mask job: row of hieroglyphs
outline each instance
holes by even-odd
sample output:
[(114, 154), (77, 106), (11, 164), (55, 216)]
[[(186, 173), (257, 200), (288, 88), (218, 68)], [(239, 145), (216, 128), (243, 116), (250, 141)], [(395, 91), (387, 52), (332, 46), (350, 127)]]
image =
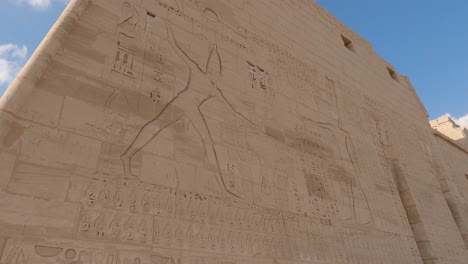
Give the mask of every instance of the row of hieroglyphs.
[(1, 259), (1, 263), (9, 264), (52, 263), (77, 264), (248, 264), (252, 263), (275, 264), (279, 264), (278, 260), (270, 256), (264, 257), (256, 256), (253, 260), (251, 257), (235, 256), (229, 256), (196, 252), (189, 253), (182, 251), (173, 251), (162, 253), (157, 249), (142, 249), (131, 247), (125, 247), (119, 248), (115, 246), (105, 246), (100, 243), (88, 243), (85, 247), (74, 241), (63, 240), (54, 242), (43, 241), (33, 238), (25, 239), (10, 239), (4, 249), (5, 253)]
[[(255, 264), (272, 258), (283, 261), (329, 261), (356, 264), (369, 262), (389, 264), (403, 261), (417, 256), (417, 246), (410, 236), (381, 232), (373, 232), (319, 224), (313, 225), (315, 233), (300, 237), (294, 237), (266, 235), (257, 236), (253, 233), (238, 232), (233, 230), (219, 230), (213, 229), (207, 230), (205, 226), (196, 224), (187, 226), (187, 233), (182, 233), (179, 221), (164, 229), (155, 230), (154, 235), (163, 234), (147, 246), (115, 245), (104, 244), (100, 241), (87, 241), (85, 247), (83, 242), (63, 240), (50, 241), (26, 237), (21, 239), (9, 238), (3, 248), (4, 253), (1, 259), (1, 263), (10, 264), (49, 263), (82, 264), (108, 264), (179, 263), (198, 263), (199, 258), (204, 259), (203, 255), (212, 260), (218, 259), (214, 256), (223, 256), (224, 260), (231, 259), (234, 264), (239, 262), (233, 259), (248, 259), (254, 257)], [(396, 250), (403, 253), (400, 255), (391, 254)], [(154, 253), (164, 249), (165, 254)], [(173, 229), (177, 225), (178, 229)]]
[(176, 264), (191, 263), (187, 260), (183, 260), (180, 256), (171, 256), (149, 251), (144, 251), (137, 249), (118, 249), (114, 247), (104, 246), (97, 244), (93, 245), (88, 242), (86, 246), (80, 245), (80, 243), (68, 241), (52, 242), (42, 241), (32, 238), (28, 239), (10, 239), (4, 249), (4, 253), (1, 259), (1, 263), (8, 264), (25, 264), (52, 263), (75, 264), (169, 264)]
[[(168, 249), (187, 250), (194, 252), (200, 252), (244, 256), (266, 257), (270, 256), (280, 259), (286, 259), (302, 261), (317, 260), (325, 260), (335, 256), (338, 251), (343, 257), (351, 255), (356, 249), (365, 252), (378, 251), (378, 243), (370, 237), (353, 235), (353, 239), (345, 239), (350, 234), (342, 233), (337, 234), (333, 232), (344, 231), (334, 227), (315, 223), (311, 224), (317, 233), (310, 233), (300, 236), (275, 235), (250, 231), (236, 230), (198, 223), (154, 217), (154, 222), (145, 228), (141, 228), (141, 222), (137, 224), (125, 223), (125, 241), (120, 240), (112, 242)], [(404, 248), (401, 244), (403, 236), (388, 234), (386, 248), (390, 254), (392, 248)], [(151, 241), (147, 243), (138, 241), (142, 236)], [(88, 238), (79, 233), (79, 238)], [(416, 252), (416, 245), (412, 248)], [(96, 237), (93, 241), (99, 241)], [(92, 228), (89, 232), (96, 230)]]
[[(178, 191), (165, 187), (153, 186), (153, 188), (133, 189), (113, 186), (107, 182), (99, 181), (90, 181), (84, 184), (81, 200), (83, 207), (77, 227), (78, 238), (93, 241), (102, 241), (150, 247), (168, 248), (248, 256), (273, 256), (279, 259), (309, 260), (315, 256), (312, 252), (320, 251), (323, 259), (337, 249), (323, 241), (334, 240), (335, 232), (339, 233), (341, 229), (327, 219), (320, 219), (288, 213), (277, 210), (260, 208), (257, 206), (188, 192)], [(342, 248), (355, 247), (370, 249), (374, 246), (372, 240), (359, 242), (354, 238), (353, 242), (349, 242)]]

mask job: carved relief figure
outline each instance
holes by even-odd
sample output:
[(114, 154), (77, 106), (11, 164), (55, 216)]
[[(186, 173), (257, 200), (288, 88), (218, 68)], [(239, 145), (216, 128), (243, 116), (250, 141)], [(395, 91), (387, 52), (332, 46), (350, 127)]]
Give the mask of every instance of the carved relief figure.
[[(163, 108), (161, 112), (143, 126), (136, 136), (121, 156), (126, 176), (133, 175), (131, 164), (132, 158), (151, 141), (159, 135), (163, 130), (180, 121), (187, 121), (193, 125), (203, 142), (205, 155), (208, 165), (216, 171), (217, 180), (222, 189), (233, 196), (241, 197), (236, 191), (229, 187), (222, 175), (217, 155), (210, 130), (202, 109), (203, 105), (208, 101), (212, 99), (218, 99), (227, 105), (232, 111), (240, 116), (248, 122), (254, 125), (251, 121), (235, 110), (218, 85), (218, 81), (221, 76), (223, 68), (215, 39), (208, 39), (209, 50), (209, 54), (204, 64), (198, 62), (190, 56), (188, 52), (179, 44), (172, 28), (168, 24), (167, 29), (167, 36), (170, 44), (179, 57), (183, 59), (189, 68), (189, 79), (185, 88), (180, 92)], [(211, 9), (205, 9), (202, 13), (202, 22), (219, 23), (219, 16)]]
[[(363, 225), (372, 224), (374, 220), (366, 193), (364, 191), (361, 181), (361, 171), (359, 163), (351, 138), (348, 133), (345, 137), (346, 149), (353, 168), (353, 180), (350, 184), (350, 191), (352, 199), (352, 216), (354, 221), (358, 223)], [(366, 209), (358, 214), (357, 208), (360, 207)], [(360, 195), (363, 199), (357, 199)], [(357, 203), (360, 202), (360, 204)]]
[[(351, 182), (349, 183), (348, 194), (350, 196), (352, 213), (350, 217), (352, 220), (359, 224), (365, 225), (373, 223), (374, 220), (368, 199), (361, 182), (362, 173), (359, 162), (351, 136), (345, 127), (343, 120), (343, 114), (347, 112), (347, 109), (343, 109), (338, 102), (339, 97), (338, 96), (335, 83), (332, 79), (326, 77), (326, 84), (329, 94), (335, 98), (334, 102), (338, 115), (338, 127), (344, 135), (344, 140), (347, 157), (346, 160), (351, 163)], [(357, 208), (365, 209), (358, 212)], [(357, 198), (361, 196), (361, 199)]]
[(81, 218), (79, 226), (79, 232), (83, 233), (87, 233), (91, 228), (91, 216), (87, 214), (86, 214)]
[(94, 226), (96, 230), (96, 236), (99, 238), (103, 238), (105, 234), (106, 227), (106, 223), (103, 215), (101, 215), (97, 217), (94, 222)]
[(5, 263), (8, 264), (25, 264), (29, 263), (28, 259), (25, 255), (22, 248), (16, 247), (15, 247), (7, 254), (5, 259), (6, 259)]
[(90, 261), (90, 254), (85, 250), (81, 250), (78, 257), (78, 260), (70, 263), (71, 264), (82, 264), (89, 263)]
[(124, 29), (125, 33), (127, 33), (131, 36), (130, 34), (135, 33), (137, 25), (138, 25), (139, 21), (139, 16), (138, 12), (135, 7), (131, 4), (129, 2), (125, 1), (122, 6), (122, 17), (120, 21), (119, 22), (119, 26), (120, 26)]

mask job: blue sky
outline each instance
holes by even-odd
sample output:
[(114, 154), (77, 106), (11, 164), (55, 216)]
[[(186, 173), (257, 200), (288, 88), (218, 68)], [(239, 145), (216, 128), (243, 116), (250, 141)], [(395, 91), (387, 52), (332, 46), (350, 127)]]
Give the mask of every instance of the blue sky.
[(460, 125), (468, 126), (468, 0), (450, 0), (446, 1), (422, 0), (316, 0), (320, 4), (348, 26), (356, 31), (370, 42), (379, 55), (391, 63), (400, 73), (409, 77), (426, 107), (432, 120), (448, 113), (457, 120)]
[[(468, 1), (464, 0), (437, 1), (433, 0), (316, 0), (340, 20), (366, 38), (380, 55), (396, 67), (399, 72), (410, 77), (432, 119), (449, 114), (462, 125), (468, 125)], [(0, 93), (1, 95), (16, 74), (32, 53), (66, 5), (67, 0), (0, 0)]]

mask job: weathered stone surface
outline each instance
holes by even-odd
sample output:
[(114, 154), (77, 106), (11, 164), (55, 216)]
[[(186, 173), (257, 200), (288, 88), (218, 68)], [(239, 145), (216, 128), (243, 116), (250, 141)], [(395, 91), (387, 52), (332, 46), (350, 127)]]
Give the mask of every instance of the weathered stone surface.
[(280, 263), (419, 263), (458, 264), (467, 263), (468, 215), (468, 157), (463, 148), (432, 131), (426, 118), (427, 114), (408, 79), (400, 75), (374, 52), (368, 43), (312, 1), (246, 0), (73, 0), (0, 102), (0, 263), (10, 264), (37, 263), (215, 264)]

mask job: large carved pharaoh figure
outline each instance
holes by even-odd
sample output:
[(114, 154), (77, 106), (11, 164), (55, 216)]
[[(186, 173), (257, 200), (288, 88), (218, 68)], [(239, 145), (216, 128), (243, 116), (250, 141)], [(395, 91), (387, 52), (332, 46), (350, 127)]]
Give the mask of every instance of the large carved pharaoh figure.
[[(233, 112), (238, 114), (248, 122), (254, 124), (237, 112), (229, 101), (225, 96), (222, 89), (219, 85), (219, 80), (222, 74), (223, 66), (216, 42), (216, 30), (202, 31), (196, 35), (207, 47), (209, 51), (206, 58), (201, 58), (201, 61), (194, 59), (186, 49), (179, 44), (177, 35), (170, 24), (160, 25), (166, 27), (167, 34), (167, 38), (172, 48), (185, 63), (189, 69), (189, 77), (185, 88), (181, 91), (170, 101), (164, 107), (154, 118), (142, 126), (140, 130), (121, 156), (126, 176), (134, 176), (132, 169), (132, 158), (163, 131), (179, 121), (185, 121), (191, 123), (195, 128), (203, 143), (206, 161), (211, 168), (216, 171), (218, 184), (228, 193), (234, 196), (240, 196), (233, 186), (229, 186), (223, 178), (210, 129), (203, 113), (203, 107), (209, 100), (216, 99), (226, 104)], [(206, 8), (201, 11), (200, 20), (202, 28), (216, 28), (217, 24), (220, 23), (218, 14), (210, 8)]]

